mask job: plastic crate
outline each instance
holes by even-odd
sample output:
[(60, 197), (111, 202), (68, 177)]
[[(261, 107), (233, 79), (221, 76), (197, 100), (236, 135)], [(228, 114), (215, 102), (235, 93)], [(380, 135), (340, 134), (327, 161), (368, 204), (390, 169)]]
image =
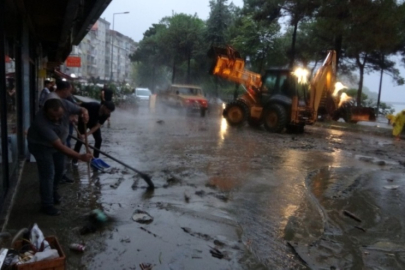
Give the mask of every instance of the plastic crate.
[[(54, 236), (48, 236), (50, 237), (45, 237), (45, 238), (53, 249), (57, 249), (58, 252), (60, 257), (51, 260), (47, 260), (36, 262), (17, 265), (14, 266), (14, 270), (65, 270), (66, 258), (66, 257), (59, 243), (57, 238)], [(22, 245), (22, 241), (20, 240), (21, 241), (16, 241), (13, 247), (16, 251), (20, 249)]]

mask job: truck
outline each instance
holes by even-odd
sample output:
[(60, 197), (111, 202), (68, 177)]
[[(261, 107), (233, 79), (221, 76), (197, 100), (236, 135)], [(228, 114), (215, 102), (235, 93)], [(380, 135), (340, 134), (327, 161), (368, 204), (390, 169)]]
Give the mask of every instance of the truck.
[(336, 120), (342, 117), (349, 122), (353, 122), (361, 120), (376, 120), (373, 110), (369, 108), (358, 108), (350, 105), (348, 101), (342, 100), (344, 93), (335, 88), (336, 80), (336, 54), (335, 50), (329, 50), (323, 63), (311, 80), (308, 82), (308, 72), (301, 68), (292, 69), (284, 68), (267, 69), (263, 76), (245, 69), (245, 62), (237, 51), (230, 46), (222, 47), (212, 46), (208, 54), (213, 60), (209, 73), (213, 75), (241, 85), (246, 89), (245, 93), (236, 99), (228, 103), (223, 111), (223, 115), (231, 126), (241, 125), (247, 121), (250, 126), (257, 127), (263, 125), (267, 131), (279, 133), (285, 130), (293, 132), (304, 132), (304, 125), (313, 125), (318, 119), (318, 113)]

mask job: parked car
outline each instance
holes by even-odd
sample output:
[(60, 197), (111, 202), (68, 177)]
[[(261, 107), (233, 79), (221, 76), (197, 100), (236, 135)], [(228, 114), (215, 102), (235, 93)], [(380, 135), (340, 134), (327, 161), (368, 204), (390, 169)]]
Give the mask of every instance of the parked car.
[(157, 100), (158, 106), (169, 107), (173, 108), (187, 112), (199, 112), (201, 117), (204, 117), (207, 111), (208, 107), (208, 102), (201, 87), (192, 85), (186, 85), (174, 84), (170, 86), (165, 90), (157, 95)]

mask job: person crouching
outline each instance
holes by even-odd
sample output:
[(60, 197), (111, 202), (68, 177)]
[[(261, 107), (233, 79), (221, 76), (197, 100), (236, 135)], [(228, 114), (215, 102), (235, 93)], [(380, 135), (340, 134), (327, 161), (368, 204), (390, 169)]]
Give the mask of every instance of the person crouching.
[[(85, 102), (79, 105), (86, 108), (89, 114), (89, 120), (86, 128), (90, 130), (85, 130), (85, 126), (82, 118), (79, 118), (78, 129), (81, 135), (87, 135), (85, 136), (93, 135), (95, 142), (94, 146), (97, 150), (101, 148), (102, 140), (101, 132), (100, 128), (104, 123), (110, 116), (115, 109), (115, 104), (111, 101), (106, 101), (101, 104), (97, 102)], [(79, 153), (81, 148), (82, 144), (81, 142), (77, 141), (73, 150)], [(99, 156), (99, 151), (94, 150), (93, 157), (98, 158)], [(77, 167), (77, 159), (73, 159), (72, 164)]]

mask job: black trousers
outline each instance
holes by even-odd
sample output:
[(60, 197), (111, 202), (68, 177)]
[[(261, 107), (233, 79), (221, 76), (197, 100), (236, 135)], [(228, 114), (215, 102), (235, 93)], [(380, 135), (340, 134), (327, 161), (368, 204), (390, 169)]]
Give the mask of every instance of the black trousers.
[[(98, 149), (102, 148), (101, 147), (102, 142), (101, 131), (102, 130), (98, 129), (92, 134), (95, 141), (95, 143), (94, 147)], [(78, 141), (77, 140), (74, 148), (74, 152), (75, 151), (79, 153), (82, 146), (82, 143)], [(84, 126), (82, 125), (78, 125), (78, 129), (81, 134), (83, 134), (85, 133)], [(94, 150), (93, 155), (96, 158), (98, 158), (100, 153), (96, 150)]]

